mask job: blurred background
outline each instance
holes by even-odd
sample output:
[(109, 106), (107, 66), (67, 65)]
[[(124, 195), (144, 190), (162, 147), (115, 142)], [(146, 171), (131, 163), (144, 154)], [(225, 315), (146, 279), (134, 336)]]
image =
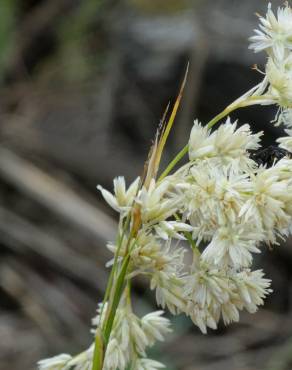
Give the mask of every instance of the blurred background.
[[(95, 315), (96, 304), (102, 299), (108, 272), (104, 265), (111, 256), (105, 247), (106, 241), (115, 238), (116, 216), (105, 204), (96, 190), (97, 183), (112, 189), (112, 178), (124, 174), (129, 182), (140, 174), (158, 123), (168, 102), (173, 103), (189, 60), (190, 70), (182, 104), (163, 159), (164, 165), (186, 142), (195, 117), (205, 123), (232, 101), (257, 83), (262, 77), (251, 68), (253, 64), (264, 65), (265, 56), (248, 51), (248, 39), (257, 25), (256, 12), (264, 15), (268, 1), (240, 0), (69, 0), (0, 0), (0, 245), (0, 370), (34, 369), (37, 360), (63, 352), (76, 353), (90, 344), (92, 337), (89, 331), (91, 317)], [(174, 318), (174, 331), (166, 343), (153, 349), (153, 357), (166, 363), (169, 370), (292, 370), (292, 247), (288, 242), (280, 248), (269, 249), (265, 247), (256, 261), (273, 281), (274, 292), (256, 315), (241, 314), (241, 322), (203, 336), (191, 321), (181, 316)], [(254, 131), (265, 130), (265, 145), (272, 143), (281, 132), (269, 123), (275, 114), (274, 108), (253, 107), (234, 113), (232, 117), (243, 123), (249, 122)], [(155, 308), (155, 302), (144, 280), (138, 280), (133, 288), (138, 315)], [(275, 7), (283, 2), (272, 1)]]

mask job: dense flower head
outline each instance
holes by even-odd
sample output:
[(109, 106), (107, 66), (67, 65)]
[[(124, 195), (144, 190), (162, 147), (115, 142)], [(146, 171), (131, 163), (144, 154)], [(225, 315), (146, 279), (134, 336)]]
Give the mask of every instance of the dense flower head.
[(198, 241), (203, 240), (210, 240), (220, 225), (224, 225), (230, 223), (240, 222), (239, 217), (239, 213), (247, 198), (247, 194), (251, 191), (252, 185), (248, 174), (235, 172), (233, 169), (226, 167), (220, 167), (212, 161), (208, 161), (204, 160), (197, 163), (191, 167), (185, 177), (178, 180), (177, 186), (178, 190), (183, 192), (182, 205), (182, 210), (185, 216), (190, 222), (193, 228), (193, 235)]
[[(269, 292), (270, 281), (263, 278), (262, 272), (250, 272), (254, 254), (260, 253), (263, 242), (276, 243), (278, 236), (287, 236), (291, 230), (292, 190), (291, 177), (292, 161), (286, 157), (274, 163), (271, 168), (260, 166), (251, 158), (250, 153), (259, 149), (261, 133), (253, 134), (247, 124), (237, 128), (237, 124), (228, 120), (212, 132), (196, 121), (192, 130), (189, 145), (190, 161), (176, 172), (162, 181), (152, 181), (147, 189), (143, 186), (137, 193), (135, 200), (140, 206), (143, 227), (139, 230), (131, 249), (131, 277), (141, 273), (150, 277), (150, 288), (155, 290), (157, 302), (163, 309), (167, 307), (173, 314), (185, 312), (204, 333), (208, 327), (215, 329), (221, 317), (228, 324), (239, 319), (239, 311), (243, 309), (254, 312)], [(193, 251), (194, 255), (199, 256), (199, 269), (185, 265), (184, 250), (177, 243), (190, 238), (201, 248)], [(127, 239), (119, 246), (119, 254), (122, 259), (126, 252)], [(110, 243), (109, 248), (116, 254), (118, 247)], [(177, 240), (176, 245), (172, 246), (173, 239)]]
[(261, 168), (258, 172), (256, 176), (253, 176), (253, 188), (249, 198), (246, 201), (241, 210), (240, 215), (243, 216), (246, 222), (250, 221), (257, 225), (258, 229), (263, 231), (265, 236), (266, 241), (276, 242), (276, 236), (280, 234), (287, 235), (288, 230), (291, 222), (291, 216), (286, 211), (286, 205), (290, 200), (291, 196), (288, 192), (290, 180), (281, 179), (281, 171), (279, 165), (276, 165), (269, 169)]
[(252, 253), (260, 253), (260, 250), (258, 246), (259, 242), (263, 237), (262, 233), (254, 228), (250, 230), (243, 224), (239, 224), (235, 225), (227, 225), (219, 228), (214, 235), (211, 241), (202, 253), (202, 260), (221, 267), (247, 267), (251, 265), (253, 258)]
[(266, 74), (269, 85), (268, 89), (267, 94), (271, 96), (276, 103), (280, 106), (284, 108), (292, 108), (292, 54), (289, 54), (286, 59), (282, 60), (279, 62), (269, 57), (266, 67)]
[(275, 104), (279, 107), (275, 118), (272, 122), (278, 124), (283, 123), (289, 127), (290, 118), (289, 114), (292, 107), (292, 11), (287, 1), (284, 7), (279, 7), (276, 16), (272, 10), (271, 2), (269, 5), (266, 17), (260, 17), (260, 21), (259, 30), (255, 30), (255, 35), (250, 38), (251, 43), (250, 48), (257, 52), (265, 50), (268, 56), (264, 72), (262, 72), (265, 76), (262, 82), (258, 85), (256, 89), (251, 90), (252, 99), (261, 98), (257, 102), (264, 105), (269, 104)]
[[(121, 258), (130, 253), (130, 264), (129, 279), (140, 273), (150, 278), (150, 288), (155, 291), (157, 304), (164, 309), (168, 308), (172, 314), (186, 313), (204, 334), (208, 328), (215, 329), (221, 317), (226, 325), (239, 319), (239, 311), (245, 309), (253, 313), (270, 292), (270, 280), (264, 278), (261, 271), (250, 271), (254, 254), (259, 254), (265, 243), (277, 243), (278, 237), (285, 237), (291, 232), (292, 200), (292, 160), (288, 158), (273, 162), (270, 168), (256, 163), (250, 153), (259, 149), (261, 133), (253, 134), (248, 124), (239, 127), (229, 119), (211, 132), (196, 121), (192, 130), (189, 143), (189, 153), (190, 161), (171, 175), (160, 181), (152, 180), (147, 188), (143, 184), (133, 199), (140, 207), (142, 226), (130, 245), (126, 235), (119, 245), (109, 244), (109, 249)], [(185, 249), (179, 246), (180, 241), (192, 241), (193, 255), (199, 260), (190, 267), (184, 260)], [(142, 332), (136, 329), (137, 339), (137, 351), (142, 355), (145, 342)], [(116, 335), (117, 341), (112, 343), (112, 352), (117, 354), (111, 361), (117, 362), (121, 353), (117, 343), (123, 340)], [(125, 326), (123, 331), (129, 335), (130, 326)], [(147, 332), (147, 327), (142, 325), (143, 331)]]
[(155, 293), (157, 304), (163, 308), (167, 307), (172, 314), (177, 314), (185, 311), (185, 305), (186, 303), (183, 297), (184, 282), (181, 276), (177, 276), (176, 274), (172, 273), (168, 273), (164, 271), (157, 271), (152, 274), (151, 278), (150, 285), (151, 290), (155, 289)]
[(272, 292), (270, 288), (271, 280), (264, 278), (264, 274), (262, 270), (251, 271), (250, 268), (236, 273), (233, 279), (239, 295), (242, 301), (239, 307), (244, 307), (248, 312), (253, 313), (257, 311), (259, 305), (263, 305), (264, 301), (263, 300), (268, 294)]
[(260, 17), (259, 20), (260, 22), (259, 29), (254, 30), (256, 34), (250, 38), (251, 43), (250, 48), (257, 52), (261, 51), (266, 50), (271, 53), (279, 60), (284, 59), (286, 49), (292, 50), (292, 11), (288, 3), (283, 8), (279, 7), (277, 11), (277, 15), (274, 14), (271, 7), (271, 3), (269, 3), (267, 12), (266, 17)]
[(270, 288), (270, 280), (263, 277), (264, 275), (261, 270), (253, 271), (246, 269), (237, 272), (233, 269), (220, 269), (215, 265), (209, 264), (202, 260), (193, 264), (192, 273), (186, 279), (186, 283), (184, 291), (184, 296), (187, 302), (186, 312), (203, 333), (207, 333), (207, 327), (215, 329), (220, 318), (222, 316), (224, 323), (227, 324), (239, 320), (239, 311), (244, 308), (253, 313), (257, 310), (258, 306), (263, 304), (263, 299), (271, 292)]
[(248, 155), (248, 150), (255, 150), (259, 148), (260, 137), (263, 133), (252, 134), (249, 126), (247, 123), (237, 128), (237, 122), (232, 123), (229, 117), (226, 122), (220, 125), (218, 129), (214, 130), (213, 132), (205, 126), (203, 126), (196, 120), (191, 131), (189, 143), (189, 156), (190, 160), (204, 159), (209, 158), (216, 158), (221, 165), (230, 165), (234, 167), (241, 168), (252, 165)]

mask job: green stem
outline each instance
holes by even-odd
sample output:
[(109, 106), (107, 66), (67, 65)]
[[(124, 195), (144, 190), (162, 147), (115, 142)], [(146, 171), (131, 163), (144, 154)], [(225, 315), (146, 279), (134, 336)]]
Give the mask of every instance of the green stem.
[(98, 328), (96, 333), (95, 340), (95, 345), (93, 359), (92, 370), (102, 370), (104, 357), (106, 352), (107, 345), (109, 340), (117, 308), (119, 304), (123, 291), (125, 278), (130, 259), (129, 253), (124, 259), (121, 268), (116, 284), (113, 299), (111, 304), (109, 308), (109, 313), (106, 322), (105, 327), (102, 334), (100, 328)]
[(108, 343), (113, 324), (117, 308), (121, 298), (124, 286), (124, 283), (126, 274), (130, 259), (130, 255), (128, 254), (124, 259), (121, 268), (120, 273), (117, 279), (115, 290), (111, 307), (109, 307), (109, 312), (108, 319), (107, 319), (104, 331), (104, 342), (105, 350)]
[[(104, 297), (101, 310), (100, 316), (102, 318), (105, 304), (109, 298), (113, 285), (114, 277), (116, 272), (119, 253), (125, 236), (125, 234), (130, 222), (130, 213), (126, 219), (125, 223), (123, 227), (121, 236), (118, 233), (117, 244), (117, 248), (114, 259), (114, 262), (111, 270)], [(95, 342), (93, 358), (93, 363), (92, 370), (102, 370), (103, 356), (104, 354), (100, 350), (104, 345), (102, 333), (104, 328), (98, 328), (96, 334), (95, 338)], [(105, 321), (107, 321), (107, 316)]]
[(93, 361), (92, 370), (102, 370), (103, 360), (104, 355), (103, 348), (103, 341), (101, 332), (99, 328), (98, 328), (95, 335), (95, 344), (93, 357)]
[(189, 147), (188, 143), (176, 156), (168, 165), (161, 175), (160, 176), (158, 180), (159, 181), (163, 180), (169, 173), (178, 162), (187, 154)]
[(127, 228), (129, 227), (130, 221), (130, 212), (127, 216), (125, 223), (122, 230), (122, 234), (118, 235), (117, 242), (117, 249), (115, 253), (113, 265), (110, 274), (105, 294), (103, 301), (101, 312), (100, 316), (102, 316), (105, 304), (109, 298), (112, 289), (115, 273), (116, 271), (118, 258), (126, 232)]
[(226, 116), (238, 107), (239, 106), (234, 106), (233, 109), (231, 105), (224, 110), (213, 118), (213, 119), (208, 122), (207, 126), (209, 129), (213, 127), (216, 123)]
[[(260, 100), (260, 97), (251, 96), (245, 100), (238, 103), (232, 103), (221, 112), (208, 122), (207, 126), (208, 128), (212, 128), (218, 121), (225, 117), (233, 111), (239, 108), (245, 107), (257, 103), (255, 102)], [(175, 166), (187, 153), (189, 149), (189, 144), (187, 144), (175, 157), (168, 165), (166, 168), (160, 176), (158, 180), (159, 181), (163, 180), (170, 172)]]

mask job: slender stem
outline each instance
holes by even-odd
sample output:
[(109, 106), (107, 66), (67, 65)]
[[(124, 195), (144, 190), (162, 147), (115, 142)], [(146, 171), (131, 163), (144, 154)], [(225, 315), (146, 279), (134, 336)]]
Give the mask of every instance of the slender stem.
[[(130, 221), (130, 213), (129, 213), (126, 218), (125, 223), (122, 230), (122, 234), (118, 235), (117, 242), (117, 249), (115, 253), (113, 265), (110, 274), (106, 290), (100, 315), (102, 316), (102, 315), (106, 301), (109, 299), (110, 293), (112, 289), (114, 278), (117, 268), (118, 257), (119, 255), (126, 232), (127, 228), (129, 227)], [(108, 312), (105, 319), (105, 323), (107, 320)]]
[(122, 265), (121, 270), (116, 283), (115, 290), (112, 303), (104, 331), (104, 343), (106, 349), (106, 345), (107, 346), (112, 328), (117, 308), (121, 298), (124, 287), (124, 282), (126, 274), (130, 259), (130, 255), (128, 254), (124, 259)]
[(95, 335), (95, 344), (93, 357), (93, 361), (92, 370), (102, 370), (103, 359), (104, 357), (103, 347), (103, 343), (102, 334), (100, 328), (98, 328)]
[(235, 105), (233, 108), (230, 106), (224, 110), (213, 118), (213, 119), (208, 122), (207, 126), (209, 129), (213, 127), (218, 121), (225, 117), (231, 112), (237, 108)]
[[(245, 99), (245, 100), (238, 102), (234, 102), (227, 107), (221, 112), (208, 122), (207, 126), (208, 128), (212, 128), (218, 121), (225, 117), (233, 111), (239, 108), (245, 107), (250, 105), (257, 104), (262, 100), (265, 100), (260, 98), (263, 98), (261, 97), (256, 96), (252, 96), (250, 97)], [(175, 166), (187, 153), (189, 149), (189, 144), (187, 144), (175, 157), (168, 165), (161, 175), (160, 176), (158, 180), (159, 181), (163, 180), (170, 172)]]
[[(117, 243), (117, 248), (114, 259), (114, 262), (111, 270), (104, 297), (101, 310), (100, 317), (102, 317), (106, 301), (108, 300), (111, 292), (117, 267), (118, 256), (122, 245), (125, 234), (130, 222), (130, 215), (129, 213), (122, 229), (122, 233), (121, 236), (118, 232)], [(95, 339), (92, 370), (102, 370), (102, 366), (104, 354), (103, 351), (105, 348), (103, 341), (103, 328), (98, 328), (96, 332)], [(106, 316), (105, 322), (108, 320)], [(108, 317), (108, 311), (106, 315)], [(102, 348), (102, 353), (101, 351)]]
[(95, 336), (95, 344), (93, 357), (93, 361), (91, 370), (102, 370), (103, 362), (106, 351), (107, 346), (114, 321), (115, 316), (117, 308), (119, 304), (123, 291), (125, 278), (130, 259), (130, 255), (129, 254), (124, 258), (120, 273), (117, 279), (112, 303), (109, 308), (109, 313), (105, 325), (103, 332), (98, 328)]
[(158, 180), (159, 181), (163, 180), (169, 173), (178, 162), (187, 154), (189, 147), (188, 143), (176, 156), (168, 165), (161, 175), (160, 176)]
[(215, 124), (221, 119), (225, 117), (233, 111), (240, 108), (246, 107), (252, 105), (259, 104), (267, 99), (267, 97), (263, 96), (250, 96), (243, 100), (237, 100), (225, 108), (222, 112), (215, 116), (212, 120), (208, 122), (207, 126), (210, 128)]

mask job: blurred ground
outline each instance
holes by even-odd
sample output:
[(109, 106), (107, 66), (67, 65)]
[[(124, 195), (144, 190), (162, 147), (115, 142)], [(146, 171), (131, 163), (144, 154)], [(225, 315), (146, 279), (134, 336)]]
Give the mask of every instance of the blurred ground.
[[(232, 101), (255, 84), (261, 77), (250, 67), (255, 63), (264, 64), (263, 56), (251, 54), (247, 40), (256, 24), (255, 12), (265, 13), (267, 1), (240, 0), (198, 1), (95, 0), (1, 0), (0, 5), (0, 178), (0, 370), (14, 370), (33, 369), (38, 359), (61, 352), (77, 352), (90, 343), (89, 325), (97, 304), (101, 299), (107, 276), (104, 264), (110, 258), (104, 243), (114, 238), (116, 220), (96, 192), (96, 183), (110, 188), (113, 176), (124, 175), (130, 181), (140, 173), (158, 122), (169, 100), (173, 101), (188, 61), (190, 61), (190, 72), (182, 106), (164, 159), (165, 163), (186, 142), (194, 117), (206, 122)], [(291, 300), (292, 254), (291, 244), (271, 251), (267, 250), (257, 261), (272, 279), (274, 292), (264, 308), (255, 315), (243, 315), (240, 323), (203, 337), (184, 317), (175, 317), (175, 332), (167, 343), (154, 350), (156, 358), (165, 361), (169, 370), (288, 370), (292, 368), (292, 304)], [(267, 144), (273, 142), (278, 133), (269, 123), (275, 112), (270, 108), (251, 108), (234, 114), (242, 123), (250, 122), (254, 131), (265, 130)], [(137, 281), (136, 286), (136, 301), (141, 312), (154, 305), (153, 297), (146, 292), (144, 281)], [(275, 6), (282, 2), (272, 1)]]

